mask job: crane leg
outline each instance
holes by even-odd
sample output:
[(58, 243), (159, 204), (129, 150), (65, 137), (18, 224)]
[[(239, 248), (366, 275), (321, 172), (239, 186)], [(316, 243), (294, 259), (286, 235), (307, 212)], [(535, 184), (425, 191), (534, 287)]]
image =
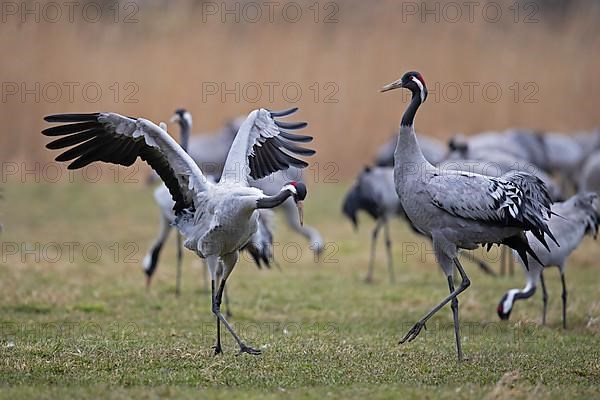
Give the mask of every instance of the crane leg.
[(181, 285), (182, 263), (183, 254), (182, 243), (182, 237), (180, 232), (178, 230), (177, 235), (177, 261), (176, 280), (176, 284), (175, 293), (178, 298), (181, 292)]
[[(462, 280), (459, 287), (432, 309), (422, 318), (417, 322), (399, 343), (411, 342), (417, 337), (427, 321), (445, 305), (449, 302), (456, 298), (456, 297), (470, 286), (470, 280), (457, 258), (454, 258), (453, 261), (458, 270)], [(457, 348), (459, 361), (462, 361), (462, 350), (460, 346), (460, 336), (457, 336)], [(447, 274), (448, 281), (452, 281), (452, 275), (451, 272)], [(455, 320), (455, 333), (457, 333), (458, 324)], [(458, 317), (458, 302), (457, 304), (457, 319)]]
[[(216, 343), (213, 347), (215, 356), (222, 353), (221, 338), (221, 331), (220, 320), (217, 315), (216, 320), (216, 330), (217, 332)], [(212, 309), (213, 313), (215, 313), (215, 309), (220, 310), (220, 305), (217, 301), (215, 287), (217, 282), (213, 279), (211, 282), (211, 287)]]
[(160, 219), (161, 222), (159, 234), (148, 253), (144, 258), (142, 262), (146, 276), (146, 289), (149, 290), (153, 276), (156, 271), (161, 251), (164, 244), (165, 243), (172, 228), (169, 221), (161, 214)]
[(567, 318), (566, 314), (567, 310), (567, 291), (565, 277), (562, 266), (560, 270), (562, 289), (562, 307), (563, 325), (563, 329), (567, 329)]
[(513, 277), (514, 276), (515, 262), (515, 260), (512, 251), (508, 250), (507, 249), (508, 264), (509, 264), (508, 268), (509, 272), (509, 276)]
[(371, 251), (367, 275), (364, 280), (368, 283), (373, 282), (373, 274), (374, 264), (376, 249), (376, 245), (378, 234), (382, 224), (380, 219), (378, 219), (374, 229), (372, 233), (371, 244)]
[[(458, 300), (455, 296), (451, 301), (451, 307), (453, 315), (454, 328), (455, 334), (457, 352), (459, 362), (463, 359), (462, 347), (461, 343), (460, 334), (458, 306)], [(455, 291), (453, 277), (448, 275), (448, 284), (451, 295)]]
[(395, 277), (393, 263), (392, 243), (390, 238), (389, 225), (386, 219), (384, 223), (384, 229), (385, 241), (388, 263), (388, 267), (390, 278), (390, 283), (395, 283)]
[(500, 250), (500, 274), (501, 276), (505, 276), (506, 272), (506, 248), (507, 247), (503, 246), (502, 247)]
[[(225, 307), (226, 308), (225, 315), (227, 318), (231, 318), (232, 316), (230, 302), (229, 303), (228, 288), (224, 287), (222, 295)], [(218, 270), (218, 279), (220, 282), (223, 278), (223, 274), (225, 273), (225, 267), (224, 263), (220, 262), (220, 267)]]
[(548, 299), (548, 295), (546, 287), (543, 272), (542, 270), (540, 273), (540, 282), (542, 289), (543, 309), (542, 321), (542, 325), (546, 325), (547, 307)]
[(217, 318), (217, 342), (215, 346), (215, 355), (222, 352), (220, 338), (220, 323), (222, 323), (236, 341), (240, 348), (238, 354), (247, 353), (253, 355), (260, 355), (261, 351), (258, 349), (254, 349), (246, 345), (239, 337), (223, 315), (220, 310), (221, 302), (227, 279), (237, 261), (239, 254), (236, 252), (222, 257), (223, 265), (222, 275), (220, 279), (219, 287), (215, 294), (215, 279), (219, 262), (217, 258), (213, 256), (207, 259), (208, 262), (212, 280), (212, 290), (213, 294), (212, 301), (212, 312)]

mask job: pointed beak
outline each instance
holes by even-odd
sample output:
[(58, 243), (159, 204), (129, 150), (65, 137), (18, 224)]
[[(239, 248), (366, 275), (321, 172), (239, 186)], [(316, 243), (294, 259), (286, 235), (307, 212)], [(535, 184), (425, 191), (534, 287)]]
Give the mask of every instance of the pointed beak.
[(180, 118), (178, 114), (176, 113), (170, 118), (170, 122), (173, 123), (179, 122)]
[(400, 88), (402, 88), (402, 81), (400, 80), (398, 80), (386, 85), (382, 88), (381, 87), (380, 92), (384, 92)]
[(150, 289), (152, 278), (150, 275), (147, 275), (146, 278), (146, 290), (148, 291)]
[(295, 204), (297, 205), (299, 220), (302, 227), (303, 225), (303, 221), (304, 215), (303, 217), (304, 212), (303, 210), (304, 206), (303, 205), (303, 201), (299, 201)]

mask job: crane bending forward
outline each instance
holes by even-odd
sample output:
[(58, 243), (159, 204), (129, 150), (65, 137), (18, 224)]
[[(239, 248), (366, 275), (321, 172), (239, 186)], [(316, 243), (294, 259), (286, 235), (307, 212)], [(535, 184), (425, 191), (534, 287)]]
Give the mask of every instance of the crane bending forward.
[[(217, 333), (214, 355), (222, 352), (220, 330), (221, 322), (235, 339), (240, 349), (239, 353), (260, 354), (260, 350), (247, 346), (240, 338), (221, 313), (220, 306), (225, 284), (239, 257), (239, 250), (246, 245), (257, 229), (258, 209), (275, 208), (291, 196), (297, 205), (300, 220), (303, 220), (302, 205), (307, 193), (304, 184), (293, 182), (286, 183), (275, 196), (267, 196), (259, 189), (248, 187), (248, 176), (257, 179), (291, 166), (304, 169), (309, 164), (295, 157), (314, 155), (314, 151), (301, 147), (297, 143), (311, 142), (312, 137), (288, 132), (303, 128), (308, 124), (283, 122), (275, 119), (295, 113), (296, 108), (279, 112), (258, 109), (251, 112), (240, 128), (229, 152), (222, 178), (218, 184), (211, 183), (192, 159), (164, 129), (145, 119), (125, 117), (114, 113), (72, 114), (59, 114), (45, 117), (46, 122), (67, 123), (42, 130), (45, 136), (61, 136), (45, 146), (50, 149), (70, 148), (55, 158), (59, 162), (70, 161), (68, 169), (79, 169), (97, 161), (129, 166), (139, 157), (153, 168), (167, 187), (174, 201), (175, 225), (185, 238), (184, 246), (206, 260), (210, 271), (212, 292), (212, 311), (217, 319)], [(220, 283), (215, 281), (221, 275)]]

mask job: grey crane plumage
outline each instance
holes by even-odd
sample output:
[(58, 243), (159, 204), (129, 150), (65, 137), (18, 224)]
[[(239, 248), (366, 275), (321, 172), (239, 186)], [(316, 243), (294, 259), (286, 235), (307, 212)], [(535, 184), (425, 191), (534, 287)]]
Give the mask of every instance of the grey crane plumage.
[[(511, 171), (519, 171), (528, 173), (536, 176), (542, 180), (548, 190), (550, 196), (553, 201), (559, 201), (563, 200), (563, 194), (560, 188), (550, 176), (532, 163), (521, 160), (505, 152), (496, 150), (490, 148), (484, 151), (466, 152), (475, 158), (471, 159), (457, 158), (459, 154), (451, 153), (449, 159), (437, 165), (442, 170), (448, 169), (452, 170), (465, 171), (493, 177), (499, 177)], [(514, 270), (514, 260), (509, 249), (504, 246), (501, 250), (501, 256), (500, 261), (501, 267), (500, 272), (503, 276), (507, 269), (512, 277)]]
[[(147, 280), (147, 287), (149, 287), (157, 267), (161, 251), (173, 227), (175, 216), (173, 212), (174, 203), (166, 186), (162, 184), (154, 190), (154, 199), (160, 211), (160, 229), (157, 237), (144, 258), (142, 264)], [(251, 255), (259, 268), (264, 264), (269, 269), (272, 258), (272, 240), (273, 236), (271, 210), (259, 210), (258, 227), (250, 242), (243, 248)], [(176, 244), (177, 255), (176, 272), (176, 283), (175, 292), (178, 297), (181, 291), (181, 284), (183, 253), (181, 234), (177, 231)], [(183, 121), (182, 125), (191, 127), (192, 123), (191, 115), (183, 109), (178, 109), (172, 118), (172, 122)], [(181, 148), (187, 152), (189, 144), (189, 132), (182, 127), (180, 141)], [(206, 178), (213, 183), (217, 183), (217, 179), (212, 175), (206, 173)], [(207, 282), (206, 278), (207, 266), (204, 265), (205, 288), (207, 291)], [(224, 291), (225, 304), (229, 304), (227, 292)], [(227, 316), (231, 316), (231, 309), (227, 305)]]
[(579, 168), (584, 158), (584, 153), (581, 147), (574, 138), (562, 133), (556, 132), (545, 132), (542, 137), (546, 159), (546, 165), (540, 167), (545, 170), (559, 175), (562, 182), (563, 189), (566, 189), (569, 185), (577, 183), (576, 177)]
[(566, 313), (567, 303), (567, 293), (565, 277), (566, 262), (571, 253), (580, 245), (586, 235), (596, 237), (600, 220), (600, 215), (597, 210), (598, 195), (590, 192), (577, 194), (564, 202), (552, 204), (552, 209), (554, 213), (548, 222), (549, 227), (555, 235), (560, 247), (555, 243), (549, 242), (549, 250), (532, 240), (531, 233), (527, 233), (534, 251), (540, 260), (528, 259), (529, 268), (525, 270), (527, 280), (524, 289), (512, 289), (506, 292), (502, 298), (497, 308), (499, 317), (505, 320), (509, 318), (516, 300), (529, 298), (535, 293), (538, 281), (541, 283), (543, 292), (543, 309), (542, 324), (546, 323), (547, 299), (548, 299), (543, 276), (545, 268), (555, 266), (559, 268), (562, 286), (562, 301), (563, 329), (567, 327)]
[(522, 129), (509, 129), (502, 132), (489, 131), (466, 137), (462, 134), (458, 134), (449, 141), (450, 152), (458, 154), (458, 158), (467, 159), (479, 159), (489, 153), (502, 153), (511, 156), (515, 159), (544, 168), (546, 161), (546, 155), (543, 146), (542, 136), (539, 132)]
[(578, 144), (582, 152), (582, 162), (584, 161), (595, 152), (600, 150), (600, 128), (596, 128), (589, 131), (581, 131), (575, 132), (572, 136), (573, 140)]
[[(455, 136), (449, 143), (450, 151), (449, 158), (458, 158), (496, 162), (501, 168), (524, 169), (542, 179), (550, 189), (552, 195), (561, 190), (566, 191), (570, 183), (574, 182), (573, 177), (584, 156), (581, 147), (576, 140), (564, 134), (556, 132), (544, 132), (525, 129), (509, 129), (503, 132), (485, 132), (467, 138), (461, 135)], [(551, 173), (560, 177), (561, 188), (550, 178)], [(511, 167), (511, 164), (517, 164), (518, 168)]]
[(579, 186), (580, 190), (587, 192), (594, 192), (600, 194), (600, 151), (596, 151), (590, 155), (583, 164), (580, 175), (579, 180)]
[[(156, 188), (154, 192), (154, 198), (160, 210), (160, 230), (158, 235), (143, 260), (142, 265), (147, 278), (147, 286), (149, 286), (158, 266), (159, 258), (163, 247), (173, 227), (176, 217), (173, 211), (174, 203), (169, 192), (167, 187), (163, 184)], [(258, 267), (259, 268), (265, 267), (270, 268), (273, 257), (272, 249), (273, 245), (273, 223), (272, 210), (258, 210), (257, 230), (252, 236), (250, 241), (241, 249), (248, 252)], [(181, 239), (181, 235), (177, 231), (177, 262), (176, 285), (176, 295), (179, 295), (181, 291), (181, 284), (183, 252)], [(231, 316), (231, 310), (229, 306), (227, 308), (227, 316)], [(226, 305), (228, 303), (226, 290), (224, 294)], [(211, 179), (215, 184), (216, 180)]]
[[(458, 360), (463, 358), (459, 325), (457, 296), (470, 286), (470, 281), (457, 257), (458, 248), (474, 250), (482, 244), (505, 244), (517, 250), (520, 256), (526, 258), (526, 253), (535, 257), (524, 232), (531, 231), (536, 239), (546, 243), (545, 236), (553, 237), (546, 222), (550, 215), (550, 197), (543, 183), (535, 176), (519, 172), (510, 172), (498, 178), (460, 171), (441, 170), (433, 166), (424, 158), (417, 141), (413, 125), (416, 112), (427, 96), (427, 89), (422, 75), (417, 72), (407, 72), (402, 78), (383, 87), (381, 91), (405, 88), (412, 92), (412, 99), (402, 118), (395, 155), (395, 186), (405, 212), (416, 228), (431, 237), (436, 258), (446, 275), (450, 294), (415, 324), (400, 342), (412, 341), (417, 337), (427, 321), (447, 303), (451, 303), (453, 315)], [(455, 290), (453, 278), (454, 265), (461, 276), (461, 284)]]
[[(423, 235), (406, 216), (400, 200), (395, 190), (394, 171), (392, 167), (366, 167), (359, 175), (355, 183), (348, 192), (344, 200), (342, 210), (345, 216), (351, 220), (354, 226), (358, 229), (358, 211), (362, 210), (368, 213), (376, 222), (371, 238), (371, 250), (367, 275), (365, 280), (372, 283), (377, 238), (381, 229), (383, 228), (387, 257), (387, 264), (391, 282), (395, 281), (392, 254), (392, 243), (389, 230), (389, 220), (393, 217), (399, 217), (406, 221), (416, 235)], [(465, 257), (476, 263), (486, 274), (495, 275), (486, 263), (469, 253), (464, 253)]]
[(448, 169), (468, 171), (488, 176), (498, 177), (512, 171), (520, 171), (537, 176), (546, 186), (553, 201), (560, 201), (564, 199), (562, 190), (550, 175), (530, 161), (519, 158), (500, 149), (488, 148), (483, 148), (475, 150), (470, 150), (467, 143), (460, 146), (460, 150), (457, 150), (456, 143), (451, 143), (449, 157), (437, 166), (442, 169)]
[(132, 165), (138, 157), (149, 164), (163, 180), (174, 202), (175, 225), (185, 238), (184, 246), (206, 260), (211, 274), (212, 311), (217, 320), (217, 339), (214, 347), (215, 355), (222, 352), (220, 329), (222, 323), (239, 345), (241, 353), (260, 354), (260, 350), (249, 347), (240, 338), (222, 314), (220, 308), (225, 284), (239, 257), (239, 252), (257, 230), (258, 209), (274, 208), (290, 197), (296, 201), (301, 222), (302, 202), (306, 196), (306, 187), (302, 184), (287, 183), (276, 196), (268, 196), (258, 189), (248, 187), (248, 176), (257, 179), (291, 166), (305, 167), (309, 164), (296, 157), (313, 155), (314, 151), (303, 148), (295, 143), (310, 141), (310, 137), (295, 134), (288, 131), (304, 128), (307, 123), (288, 123), (275, 119), (290, 115), (298, 109), (275, 112), (258, 108), (250, 113), (240, 128), (229, 151), (223, 174), (218, 184), (211, 183), (192, 159), (165, 130), (145, 119), (124, 117), (114, 113), (74, 114), (61, 114), (44, 117), (47, 122), (66, 123), (42, 130), (43, 135), (59, 138), (46, 145), (50, 149), (68, 149), (55, 158), (60, 162), (70, 162), (68, 169), (78, 169), (98, 161), (128, 166)]
[[(192, 127), (192, 117), (189, 111), (182, 108), (177, 110), (171, 119), (172, 122), (177, 122), (180, 126), (182, 138), (189, 138), (189, 154), (203, 170), (213, 171), (215, 176), (220, 176), (223, 170), (228, 152), (237, 131), (243, 121), (243, 118), (237, 118), (229, 122), (220, 133), (209, 135), (190, 135)], [(286, 222), (291, 229), (303, 236), (309, 241), (311, 250), (318, 256), (324, 250), (325, 242), (319, 231), (313, 227), (300, 223), (294, 204), (291, 200), (286, 200), (280, 208), (284, 213)], [(261, 179), (250, 179), (249, 185), (257, 188), (269, 195), (275, 195), (286, 182), (292, 181), (304, 183), (302, 168), (290, 166), (286, 171), (279, 171)]]

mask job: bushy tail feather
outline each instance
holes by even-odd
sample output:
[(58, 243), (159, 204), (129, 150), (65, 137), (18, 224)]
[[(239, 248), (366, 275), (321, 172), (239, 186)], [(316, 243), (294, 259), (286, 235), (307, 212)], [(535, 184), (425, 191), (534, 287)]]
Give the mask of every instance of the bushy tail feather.
[[(372, 218), (377, 219), (382, 215), (382, 211), (376, 200), (362, 189), (360, 183), (360, 177), (359, 182), (355, 183), (348, 192), (344, 200), (342, 210), (343, 214), (351, 220), (355, 228), (358, 229), (358, 222), (357, 215), (358, 211), (362, 210), (368, 213)], [(364, 172), (368, 172), (370, 171), (367, 167)]]
[(350, 219), (355, 229), (358, 229), (358, 223), (357, 214), (360, 207), (360, 191), (358, 185), (354, 184), (348, 192), (344, 200), (342, 208), (342, 213), (349, 219)]
[(510, 237), (503, 240), (501, 243), (515, 250), (522, 260), (527, 270), (529, 270), (529, 265), (528, 254), (536, 261), (543, 266), (542, 262), (537, 255), (530, 246), (527, 237), (522, 231), (521, 233)]
[(510, 171), (501, 178), (509, 182), (517, 187), (523, 192), (522, 201), (520, 205), (520, 211), (516, 217), (517, 222), (534, 235), (544, 246), (549, 252), (550, 250), (545, 238), (547, 236), (559, 247), (561, 247), (554, 235), (550, 230), (546, 221), (551, 217), (552, 213), (551, 209), (552, 201), (548, 191), (542, 180), (535, 176), (527, 173), (516, 171)]

